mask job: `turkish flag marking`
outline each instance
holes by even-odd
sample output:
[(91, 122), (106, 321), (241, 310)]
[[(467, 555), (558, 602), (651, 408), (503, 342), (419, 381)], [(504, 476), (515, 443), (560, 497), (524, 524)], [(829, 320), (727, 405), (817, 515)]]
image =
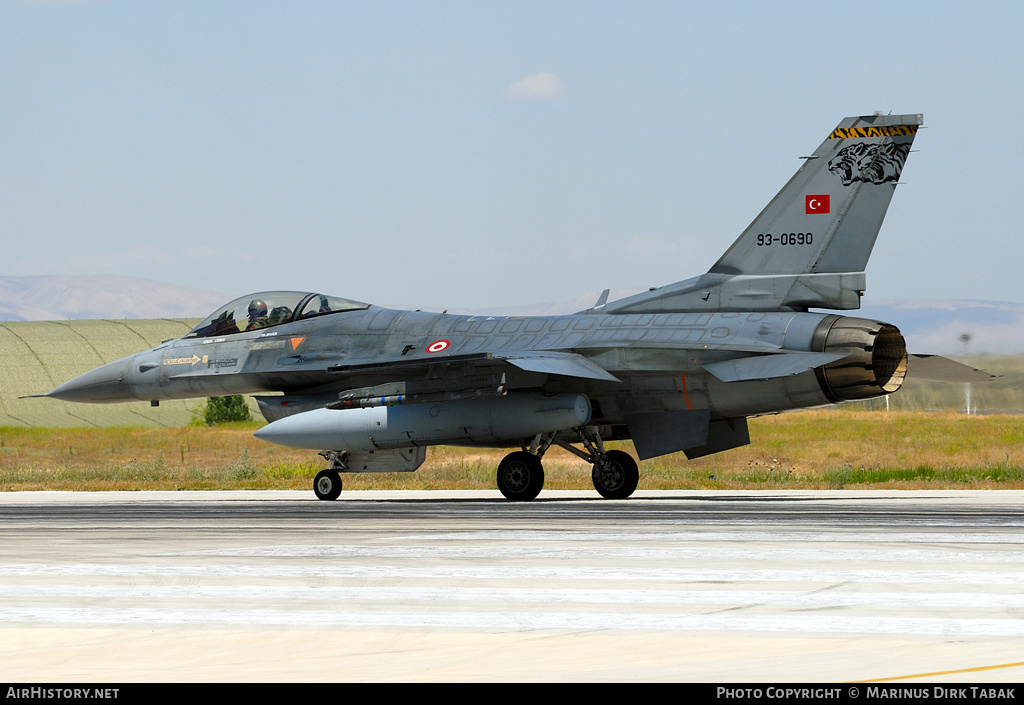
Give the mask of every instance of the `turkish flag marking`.
[(805, 214), (826, 214), (830, 213), (830, 195), (826, 194), (824, 195), (807, 195), (805, 202)]

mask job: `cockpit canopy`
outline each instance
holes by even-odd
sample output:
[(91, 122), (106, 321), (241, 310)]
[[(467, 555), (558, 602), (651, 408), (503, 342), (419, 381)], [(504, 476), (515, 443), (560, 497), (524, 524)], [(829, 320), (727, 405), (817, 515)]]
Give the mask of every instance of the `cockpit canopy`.
[(252, 294), (237, 299), (220, 308), (187, 334), (184, 338), (198, 338), (227, 335), (266, 328), (298, 320), (347, 311), (367, 309), (370, 304), (315, 293), (284, 291), (271, 291)]

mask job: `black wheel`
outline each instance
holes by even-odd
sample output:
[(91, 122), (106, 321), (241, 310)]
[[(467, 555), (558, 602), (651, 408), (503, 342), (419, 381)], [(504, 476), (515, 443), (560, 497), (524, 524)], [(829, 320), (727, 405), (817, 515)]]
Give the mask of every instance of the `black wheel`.
[(506, 456), (498, 466), (497, 475), (497, 487), (507, 499), (515, 501), (527, 501), (536, 498), (543, 486), (544, 480), (543, 468), (540, 459), (526, 451), (516, 451)]
[(636, 489), (639, 479), (639, 472), (637, 463), (627, 452), (616, 450), (607, 452), (607, 461), (595, 463), (592, 473), (592, 479), (595, 489), (604, 497), (610, 499), (624, 499), (629, 497)]
[(314, 491), (318, 499), (328, 501), (332, 501), (337, 499), (342, 491), (342, 481), (339, 473), (333, 470), (328, 469), (320, 472), (316, 475), (313, 485)]

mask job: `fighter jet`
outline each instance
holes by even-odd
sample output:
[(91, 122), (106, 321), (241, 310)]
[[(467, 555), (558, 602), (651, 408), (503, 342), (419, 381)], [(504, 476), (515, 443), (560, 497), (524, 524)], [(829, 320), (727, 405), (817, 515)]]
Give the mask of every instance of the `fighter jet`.
[(747, 417), (883, 396), (898, 391), (908, 373), (951, 381), (986, 380), (990, 375), (942, 358), (908, 355), (901, 332), (891, 324), (828, 312), (858, 309), (865, 289), (865, 267), (923, 117), (918, 114), (846, 117), (706, 274), (610, 302), (606, 290), (592, 308), (570, 315), (536, 317), (472, 316), (398, 310), (313, 292), (270, 291), (244, 296), (224, 305), (184, 337), (87, 372), (42, 396), (69, 401), (101, 403), (254, 394), (267, 423), (255, 436), (279, 445), (318, 450), (329, 466), (314, 477), (314, 494), (325, 501), (339, 497), (343, 473), (414, 471), (425, 462), (427, 447), (439, 444), (515, 448), (497, 465), (496, 485), (509, 500), (534, 500), (544, 485), (543, 457), (550, 446), (562, 447), (592, 464), (593, 487), (605, 498), (622, 499), (632, 495), (639, 481), (638, 463), (626, 451), (606, 449), (606, 441), (631, 439), (640, 460), (683, 451), (691, 459), (749, 444)]

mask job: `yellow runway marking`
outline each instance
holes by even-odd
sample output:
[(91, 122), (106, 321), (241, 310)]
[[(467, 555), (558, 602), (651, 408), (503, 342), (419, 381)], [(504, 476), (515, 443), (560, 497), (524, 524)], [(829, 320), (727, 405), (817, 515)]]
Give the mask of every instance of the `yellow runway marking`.
[(859, 683), (880, 682), (902, 680), (906, 680), (926, 677), (977, 672), (1006, 668), (1024, 666), (1024, 662), (1016, 662), (1012, 663), (953, 670), (925, 673), (887, 678), (872, 679), (860, 681), (849, 681), (852, 683)]

